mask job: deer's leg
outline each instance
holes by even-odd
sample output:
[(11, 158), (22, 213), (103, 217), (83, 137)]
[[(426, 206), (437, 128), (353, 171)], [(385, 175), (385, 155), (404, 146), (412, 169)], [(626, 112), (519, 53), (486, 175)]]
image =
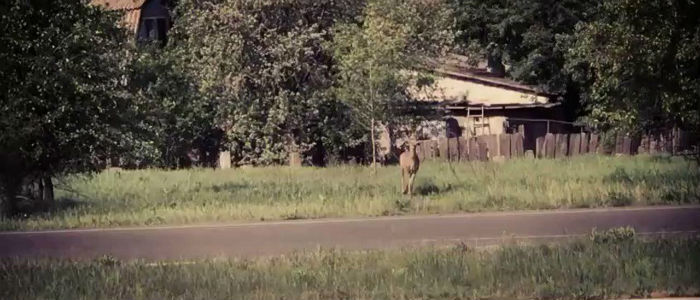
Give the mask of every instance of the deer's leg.
[(412, 195), (414, 183), (415, 178), (416, 174), (417, 173), (414, 173), (410, 175), (409, 181), (408, 183), (409, 195)]
[(408, 190), (408, 185), (406, 182), (405, 175), (406, 177), (406, 172), (402, 167), (401, 172), (401, 184), (402, 192), (403, 194), (407, 194)]

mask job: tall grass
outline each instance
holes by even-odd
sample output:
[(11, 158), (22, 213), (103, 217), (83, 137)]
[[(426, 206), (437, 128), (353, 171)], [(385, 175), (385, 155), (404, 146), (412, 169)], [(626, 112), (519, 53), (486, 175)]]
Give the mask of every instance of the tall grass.
[(250, 260), (216, 259), (186, 263), (166, 262), (149, 263), (142, 261), (122, 262), (107, 257), (91, 261), (39, 260), (0, 260), (0, 299), (27, 299), (207, 299), (495, 299), (604, 299), (617, 297), (648, 296), (653, 292), (674, 295), (692, 296), (700, 293), (700, 241), (692, 239), (643, 241), (631, 239), (604, 240), (578, 240), (569, 244), (532, 246), (511, 245), (485, 251), (459, 247), (404, 250), (352, 252), (324, 250), (285, 256)]
[(371, 176), (369, 168), (358, 166), (343, 166), (324, 168), (300, 168), (274, 167), (222, 170), (203, 169), (167, 170), (106, 171), (93, 176), (75, 176), (63, 179), (57, 194), (62, 200), (62, 208), (43, 214), (36, 214), (22, 220), (1, 220), (1, 230), (124, 226), (258, 220), (444, 213), (507, 210), (570, 208), (640, 205), (700, 203), (700, 170), (690, 162), (680, 159), (645, 157), (621, 157), (587, 156), (565, 160), (515, 160), (502, 163), (453, 163), (423, 162), (416, 181), (417, 196), (407, 197), (399, 194), (400, 176), (398, 167), (381, 167), (376, 176)]

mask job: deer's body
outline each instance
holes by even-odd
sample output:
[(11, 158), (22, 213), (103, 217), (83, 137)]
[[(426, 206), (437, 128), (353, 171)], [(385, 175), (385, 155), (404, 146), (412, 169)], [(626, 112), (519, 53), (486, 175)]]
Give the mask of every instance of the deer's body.
[(401, 169), (402, 188), (403, 194), (407, 194), (412, 195), (413, 190), (413, 186), (416, 174), (420, 166), (420, 162), (418, 157), (416, 153), (416, 143), (409, 143), (408, 148), (402, 152), (399, 158), (399, 162)]

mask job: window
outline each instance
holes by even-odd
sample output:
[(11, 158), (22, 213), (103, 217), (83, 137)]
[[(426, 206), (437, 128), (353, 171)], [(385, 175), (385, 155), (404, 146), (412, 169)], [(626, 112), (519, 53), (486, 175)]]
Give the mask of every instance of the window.
[(166, 42), (167, 40), (168, 20), (163, 17), (149, 17), (143, 19), (142, 27), (143, 25), (142, 33), (140, 37), (141, 41), (155, 41)]

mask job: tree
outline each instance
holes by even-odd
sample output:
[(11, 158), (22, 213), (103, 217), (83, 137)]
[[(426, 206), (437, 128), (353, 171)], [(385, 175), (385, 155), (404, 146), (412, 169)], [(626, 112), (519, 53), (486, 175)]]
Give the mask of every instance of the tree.
[(370, 131), (370, 141), (372, 149), (372, 163), (376, 171), (377, 157), (376, 142), (377, 138), (376, 129), (379, 124), (389, 125), (401, 119), (409, 121), (413, 118), (407, 118), (412, 112), (408, 107), (415, 107), (415, 90), (423, 88), (425, 76), (414, 71), (421, 67), (422, 59), (444, 55), (452, 35), (449, 20), (449, 10), (439, 1), (418, 1), (376, 0), (369, 2), (365, 10), (360, 24), (354, 23), (339, 24), (334, 31), (334, 50), (338, 70), (337, 94), (352, 110), (356, 121)]
[(183, 1), (178, 8), (178, 20), (169, 41), (184, 68), (195, 80), (203, 96), (210, 100), (216, 112), (215, 123), (226, 135), (225, 147), (231, 150), (232, 159), (241, 164), (262, 164), (285, 163), (289, 151), (307, 152), (320, 146), (325, 141), (336, 141), (347, 137), (334, 133), (347, 131), (343, 110), (338, 107), (342, 105), (327, 93), (332, 83), (331, 66), (333, 62), (330, 53), (322, 45), (331, 38), (328, 29), (338, 20), (352, 18), (362, 3), (357, 1), (263, 0), (230, 1)]
[(0, 97), (0, 142), (0, 192), (6, 216), (18, 213), (18, 200), (26, 198), (35, 199), (49, 207), (53, 199), (53, 177), (64, 174), (96, 170), (100, 164), (99, 159), (126, 148), (139, 139), (128, 129), (132, 111), (124, 83), (129, 55), (126, 32), (116, 26), (118, 16), (87, 5), (84, 1), (72, 0), (61, 1), (21, 0), (8, 0), (0, 4), (0, 75), (0, 90), (4, 91)]
[(574, 32), (577, 24), (588, 22), (596, 16), (599, 0), (453, 0), (452, 5), (457, 21), (457, 31), (456, 40), (466, 54), (476, 59), (489, 58), (495, 66), (502, 62), (509, 67), (505, 75), (517, 81), (537, 86), (545, 92), (561, 96), (570, 113), (568, 117), (572, 119), (582, 112), (578, 102), (581, 87), (578, 82), (571, 80), (571, 75), (564, 69), (571, 36)]
[(200, 93), (195, 80), (178, 64), (179, 60), (171, 48), (161, 48), (156, 45), (141, 45), (131, 65), (129, 90), (140, 118), (138, 125), (139, 130), (148, 133), (149, 147), (123, 154), (128, 160), (145, 162), (148, 166), (171, 167), (179, 167), (188, 166), (193, 163), (190, 157), (193, 153), (200, 157), (195, 163), (202, 165), (211, 165), (217, 160), (221, 133), (215, 126), (215, 106)]
[(678, 126), (697, 132), (700, 125), (700, 2), (684, 0), (654, 0), (650, 1), (630, 0), (609, 0), (602, 3), (600, 17), (591, 23), (579, 25), (569, 54), (568, 70), (576, 75), (576, 79), (589, 86), (584, 99), (590, 113), (588, 120), (593, 126), (603, 129), (616, 128), (632, 132), (656, 132)]

